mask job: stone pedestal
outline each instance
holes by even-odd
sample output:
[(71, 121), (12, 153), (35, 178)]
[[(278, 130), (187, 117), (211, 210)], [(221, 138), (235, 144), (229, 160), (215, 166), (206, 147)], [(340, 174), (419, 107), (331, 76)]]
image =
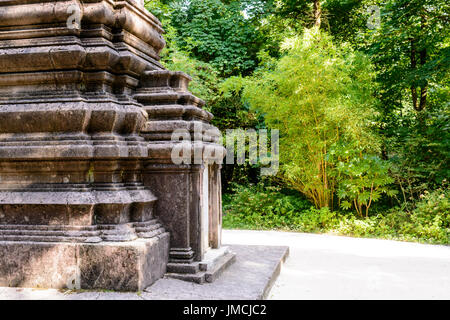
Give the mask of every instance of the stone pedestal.
[(88, 289), (106, 289), (120, 291), (142, 291), (166, 274), (167, 252), (169, 241), (168, 233), (164, 233), (159, 237), (122, 242), (80, 243), (75, 243), (23, 241), (0, 241), (0, 286), (9, 287)]
[(39, 2), (3, 1), (0, 7), (0, 285), (19, 286), (98, 288), (121, 290), (140, 290), (165, 274), (169, 236), (153, 215), (153, 207), (157, 198), (142, 182), (142, 161), (148, 156), (146, 143), (139, 134), (148, 116), (129, 94), (138, 85), (140, 74), (146, 70), (161, 69), (158, 53), (163, 47), (162, 30), (157, 20), (134, 1), (43, 1)]
[[(220, 186), (215, 182), (204, 183), (202, 175), (209, 170), (207, 158), (194, 165), (176, 165), (171, 162), (170, 151), (174, 145), (170, 140), (171, 131), (183, 127), (190, 128), (198, 122), (210, 127), (212, 115), (202, 109), (203, 102), (186, 91), (189, 77), (181, 73), (165, 71), (159, 61), (159, 54), (165, 44), (160, 22), (143, 7), (141, 0), (93, 0), (29, 1), (0, 1), (0, 285), (12, 286), (71, 287), (88, 289), (141, 290), (162, 276), (166, 271), (169, 257), (172, 263), (189, 263), (202, 260), (209, 247), (220, 248)], [(217, 137), (201, 134), (191, 143), (218, 150)], [(213, 175), (217, 181), (219, 172), (216, 166)]]

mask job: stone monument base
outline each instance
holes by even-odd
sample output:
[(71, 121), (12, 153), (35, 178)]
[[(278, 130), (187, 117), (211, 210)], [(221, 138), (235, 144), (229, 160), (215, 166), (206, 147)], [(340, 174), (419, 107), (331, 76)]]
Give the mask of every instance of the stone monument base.
[(168, 260), (169, 244), (169, 233), (164, 233), (149, 239), (140, 238), (132, 241), (122, 242), (76, 243), (50, 242), (0, 241), (0, 286), (9, 287), (48, 288), (65, 289), (103, 289), (121, 291), (142, 291), (159, 279), (165, 274)]

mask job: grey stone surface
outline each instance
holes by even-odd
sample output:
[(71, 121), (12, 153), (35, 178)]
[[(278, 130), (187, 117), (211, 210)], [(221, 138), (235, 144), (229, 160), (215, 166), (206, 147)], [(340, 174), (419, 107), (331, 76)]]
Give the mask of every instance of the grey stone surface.
[(195, 300), (214, 299), (218, 300), (225, 299), (245, 299), (258, 300), (266, 296), (271, 284), (278, 274), (281, 262), (288, 255), (288, 248), (284, 246), (252, 246), (236, 245), (231, 248), (237, 255), (237, 261), (223, 272), (222, 276), (213, 283), (197, 284), (179, 280), (164, 278), (159, 280), (144, 291), (139, 293), (97, 292), (86, 292), (78, 293), (74, 291), (43, 290), (10, 288), (0, 288), (0, 299), (28, 299), (91, 300), (166, 300), (191, 299)]
[[(121, 224), (131, 222), (146, 221), (152, 217), (154, 203), (156, 199), (149, 189), (144, 187), (141, 177), (142, 159), (148, 155), (147, 144), (139, 134), (147, 120), (147, 115), (139, 104), (131, 98), (130, 91), (138, 86), (140, 75), (146, 70), (162, 70), (158, 54), (164, 46), (161, 26), (158, 20), (134, 1), (99, 0), (84, 2), (69, 0), (55, 2), (47, 1), (16, 1), (0, 1), (0, 223), (12, 226), (23, 225), (89, 226), (97, 224)], [(72, 11), (79, 13), (80, 24), (68, 24)], [(13, 242), (21, 239), (6, 239)]]
[(142, 300), (139, 294), (133, 293), (103, 292), (92, 292), (88, 291), (84, 292), (78, 292), (67, 290), (45, 289), (14, 288), (0, 287), (0, 299), (3, 300)]
[(157, 237), (117, 243), (104, 242), (95, 244), (67, 243), (0, 242), (0, 286), (39, 288), (102, 289), (106, 288), (119, 291), (137, 291), (142, 290), (160, 278), (165, 274), (168, 259), (169, 239), (169, 233), (162, 233)]

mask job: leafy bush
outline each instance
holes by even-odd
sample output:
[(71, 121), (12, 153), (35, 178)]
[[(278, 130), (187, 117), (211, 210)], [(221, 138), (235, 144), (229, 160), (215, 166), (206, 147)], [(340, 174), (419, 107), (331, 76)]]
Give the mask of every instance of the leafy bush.
[(329, 162), (334, 164), (335, 168), (330, 175), (335, 176), (338, 183), (337, 193), (340, 200), (340, 206), (345, 209), (349, 209), (353, 206), (360, 217), (364, 215), (368, 218), (370, 206), (379, 200), (384, 193), (390, 196), (396, 195), (396, 190), (392, 190), (387, 186), (395, 181), (389, 176), (389, 162), (382, 160), (377, 156), (364, 154), (363, 149), (355, 145), (345, 146), (347, 145), (337, 145), (332, 148), (327, 156)]
[(440, 240), (444, 242), (449, 241), (450, 233), (450, 203), (449, 198), (450, 194), (449, 190), (444, 191), (444, 190), (439, 189), (430, 193), (426, 192), (422, 195), (422, 199), (417, 205), (411, 216), (411, 220), (414, 226), (414, 230), (418, 238), (431, 238)]
[(294, 217), (299, 211), (303, 211), (311, 206), (309, 202), (298, 195), (287, 194), (283, 194), (281, 187), (271, 186), (266, 187), (262, 184), (252, 185), (247, 187), (236, 185), (233, 189), (233, 194), (226, 194), (223, 198), (224, 205), (223, 209), (225, 218), (224, 223), (227, 227), (238, 226), (254, 229), (263, 228), (287, 228)]
[[(394, 118), (390, 134), (392, 137), (387, 140), (387, 152), (390, 157), (395, 180), (398, 185), (401, 192), (399, 199), (403, 205), (407, 205), (410, 210), (415, 207), (414, 201), (426, 190), (434, 190), (446, 184), (446, 181), (450, 175), (450, 103), (448, 102), (441, 106), (438, 101), (431, 100), (431, 105), (435, 110), (423, 112), (422, 119), (418, 119), (411, 113), (405, 113), (401, 119)], [(450, 101), (450, 93), (440, 99)], [(447, 86), (447, 91), (450, 92)]]
[(234, 195), (225, 195), (223, 228), (285, 230), (303, 232), (326, 233), (358, 237), (371, 237), (408, 241), (413, 241), (433, 243), (450, 244), (450, 204), (449, 200), (450, 192), (441, 190), (424, 194), (416, 209), (410, 214), (398, 208), (394, 208), (383, 214), (374, 215), (367, 218), (360, 218), (348, 213), (331, 211), (327, 207), (320, 209), (313, 208), (309, 202), (294, 194), (288, 194), (284, 189), (282, 193), (280, 187), (265, 187), (261, 185), (246, 187), (236, 185)]
[(161, 0), (146, 2), (147, 9), (157, 16), (162, 22), (165, 32), (164, 37), (167, 43), (161, 54), (161, 62), (168, 70), (180, 71), (184, 72), (191, 76), (193, 80), (189, 88), (192, 93), (206, 101), (206, 109), (210, 110), (219, 97), (219, 89), (218, 85), (221, 80), (218, 72), (211, 65), (200, 60), (192, 56), (191, 51), (187, 48), (182, 48), (178, 40), (178, 31), (173, 25), (173, 13), (174, 9), (169, 5), (164, 4)]

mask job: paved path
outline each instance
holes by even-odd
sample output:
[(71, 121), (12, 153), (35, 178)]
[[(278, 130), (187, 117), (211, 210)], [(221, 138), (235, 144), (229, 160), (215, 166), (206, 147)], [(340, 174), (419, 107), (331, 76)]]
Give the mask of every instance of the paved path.
[(371, 239), (362, 239), (336, 236), (266, 231), (232, 231), (226, 230), (224, 234), (224, 241), (230, 244), (286, 245), (290, 246), (290, 256), (282, 268), (281, 274), (269, 295), (270, 299), (450, 299), (450, 247)]

